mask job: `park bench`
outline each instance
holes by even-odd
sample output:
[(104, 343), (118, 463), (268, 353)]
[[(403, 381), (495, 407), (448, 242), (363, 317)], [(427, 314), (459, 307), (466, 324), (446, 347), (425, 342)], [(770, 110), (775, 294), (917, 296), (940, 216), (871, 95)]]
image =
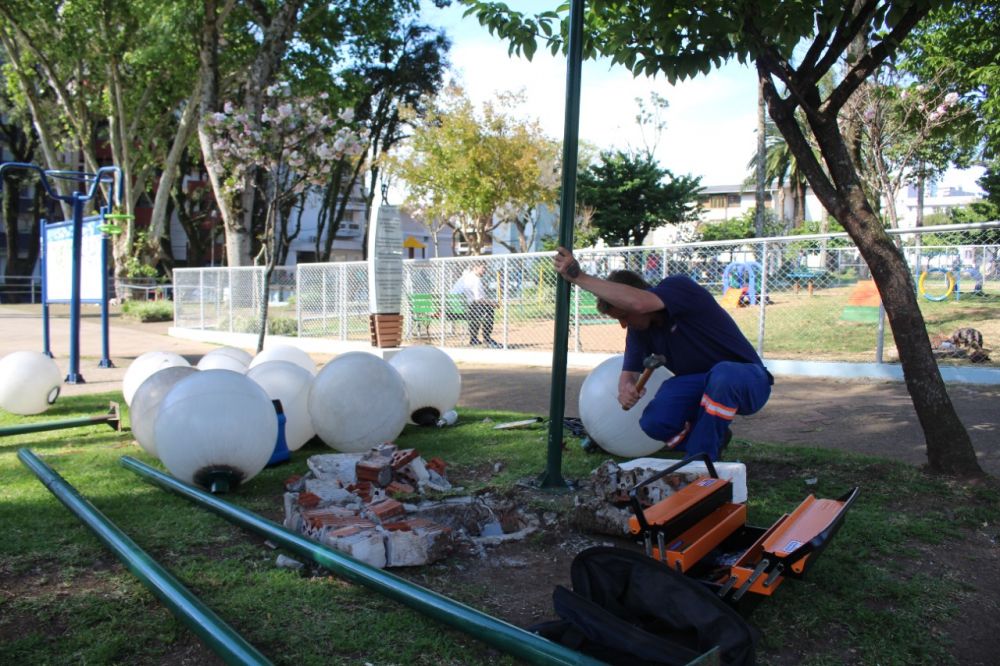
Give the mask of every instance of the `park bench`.
[(800, 270), (787, 273), (786, 276), (792, 282), (793, 290), (798, 293), (804, 281), (806, 284), (809, 295), (812, 295), (817, 280), (826, 276), (828, 272), (821, 270), (817, 271), (807, 270)]
[(447, 321), (467, 318), (465, 298), (460, 294), (445, 294), (443, 306), (441, 294), (421, 293), (412, 293), (408, 295), (410, 320), (419, 338), (423, 327), (423, 337), (430, 337), (430, 325), (443, 319)]

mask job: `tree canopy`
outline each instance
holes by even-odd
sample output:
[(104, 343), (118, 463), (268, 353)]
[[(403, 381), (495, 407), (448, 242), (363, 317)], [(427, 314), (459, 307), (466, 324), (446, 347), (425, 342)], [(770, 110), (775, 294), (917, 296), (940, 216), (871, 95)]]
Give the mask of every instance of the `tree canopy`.
[[(858, 171), (860, 132), (856, 124), (841, 118), (858, 89), (897, 53), (900, 45), (928, 12), (947, 3), (924, 0), (804, 0), (796, 3), (779, 0), (703, 0), (696, 2), (649, 0), (624, 3), (607, 0), (587, 2), (584, 17), (584, 57), (605, 56), (638, 75), (663, 76), (671, 83), (708, 72), (728, 61), (753, 62), (769, 113), (822, 205), (845, 227), (870, 269), (885, 306), (908, 389), (925, 434), (930, 469), (960, 475), (982, 475), (968, 434), (955, 411), (931, 350), (910, 267), (877, 215)], [(566, 3), (557, 10), (526, 17), (502, 3), (460, 0), (491, 32), (510, 42), (510, 50), (531, 57), (541, 40), (555, 53), (565, 48), (569, 32), (568, 11), (585, 3)], [(809, 135), (798, 125), (797, 111), (804, 116)], [(829, 89), (822, 82), (832, 74), (836, 83)]]
[(697, 219), (700, 179), (687, 176), (676, 177), (668, 170), (660, 167), (650, 153), (628, 151), (603, 151), (597, 162), (581, 172), (578, 178), (577, 194), (580, 205), (592, 208), (591, 224), (596, 227), (601, 238), (611, 246), (641, 245), (648, 234), (658, 227)]
[(523, 220), (524, 211), (556, 203), (559, 144), (544, 136), (537, 122), (516, 119), (510, 111), (520, 98), (505, 93), (478, 112), (461, 88), (451, 86), (429, 103), (426, 115), (415, 122), (413, 134), (402, 151), (390, 161), (390, 169), (394, 176), (406, 182), (408, 189), (405, 205), (415, 217), (430, 226), (444, 221), (464, 237), (472, 254), (482, 254), (490, 246), (493, 232), (501, 222)]

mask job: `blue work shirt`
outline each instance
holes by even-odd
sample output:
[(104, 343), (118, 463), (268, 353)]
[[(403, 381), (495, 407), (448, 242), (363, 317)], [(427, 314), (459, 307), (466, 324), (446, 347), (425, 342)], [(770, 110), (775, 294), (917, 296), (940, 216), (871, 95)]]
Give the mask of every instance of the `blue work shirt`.
[(651, 353), (662, 354), (666, 359), (666, 367), (676, 375), (685, 375), (709, 372), (718, 362), (731, 361), (763, 365), (759, 356), (732, 318), (706, 289), (684, 275), (669, 276), (649, 290), (663, 301), (665, 308), (665, 320), (661, 326), (655, 323), (643, 332), (629, 328), (627, 332), (623, 371), (638, 372), (643, 371), (643, 359)]

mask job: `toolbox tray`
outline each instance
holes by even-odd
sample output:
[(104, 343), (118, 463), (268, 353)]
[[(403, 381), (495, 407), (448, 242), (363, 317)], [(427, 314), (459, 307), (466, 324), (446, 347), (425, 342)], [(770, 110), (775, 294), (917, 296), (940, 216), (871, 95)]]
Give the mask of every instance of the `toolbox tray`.
[(856, 499), (859, 489), (855, 487), (837, 499), (818, 499), (811, 494), (792, 512), (783, 516), (768, 528), (746, 525), (746, 507), (722, 500), (724, 492), (707, 493), (702, 482), (696, 481), (675, 494), (648, 508), (643, 508), (637, 498), (642, 487), (679, 469), (694, 459), (704, 459), (711, 478), (719, 479), (706, 454), (687, 458), (636, 485), (629, 493), (631, 507), (635, 515), (630, 521), (631, 532), (642, 535), (647, 554), (676, 570), (699, 580), (729, 602), (736, 604), (749, 592), (768, 597), (778, 588), (785, 577), (802, 578), (842, 526), (847, 511)]

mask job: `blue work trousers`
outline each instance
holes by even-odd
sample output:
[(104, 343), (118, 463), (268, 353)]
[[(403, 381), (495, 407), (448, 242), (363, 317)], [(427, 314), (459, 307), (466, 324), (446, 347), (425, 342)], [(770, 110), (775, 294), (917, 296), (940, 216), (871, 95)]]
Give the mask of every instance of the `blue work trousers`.
[(651, 438), (665, 442), (667, 448), (685, 451), (689, 454), (707, 453), (713, 461), (717, 460), (727, 430), (737, 414), (746, 415), (753, 414), (762, 408), (770, 396), (772, 379), (762, 366), (749, 363), (719, 362), (709, 372), (673, 377), (663, 383), (650, 403), (646, 406), (640, 419), (640, 427)]

